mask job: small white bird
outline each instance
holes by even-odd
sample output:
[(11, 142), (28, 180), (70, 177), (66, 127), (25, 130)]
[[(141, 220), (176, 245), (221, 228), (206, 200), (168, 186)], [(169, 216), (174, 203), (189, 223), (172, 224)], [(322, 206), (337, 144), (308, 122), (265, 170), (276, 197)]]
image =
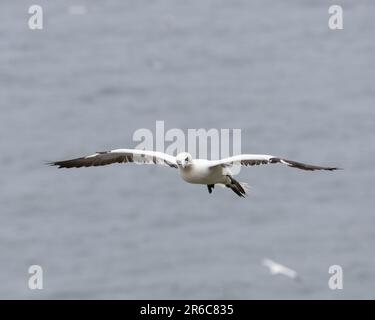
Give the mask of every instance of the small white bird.
[(278, 274), (283, 275), (295, 280), (299, 280), (300, 279), (296, 271), (289, 268), (285, 266), (275, 262), (269, 259), (264, 259), (262, 262), (263, 265), (269, 268), (270, 271), (272, 275), (276, 275)]
[(284, 159), (270, 155), (250, 154), (243, 154), (219, 160), (193, 159), (189, 153), (184, 152), (179, 154), (175, 157), (161, 152), (133, 149), (118, 149), (109, 151), (100, 152), (84, 157), (68, 160), (49, 163), (60, 168), (75, 168), (108, 165), (114, 163), (125, 163), (132, 162), (140, 164), (157, 164), (164, 165), (178, 169), (182, 179), (189, 183), (206, 185), (210, 194), (216, 184), (226, 186), (235, 192), (238, 196), (243, 197), (246, 195), (246, 183), (240, 183), (234, 179), (230, 167), (234, 165), (251, 166), (265, 164), (272, 164), (281, 163), (296, 168), (309, 171), (320, 170), (327, 170), (331, 171), (339, 169), (335, 167), (324, 167), (306, 164)]

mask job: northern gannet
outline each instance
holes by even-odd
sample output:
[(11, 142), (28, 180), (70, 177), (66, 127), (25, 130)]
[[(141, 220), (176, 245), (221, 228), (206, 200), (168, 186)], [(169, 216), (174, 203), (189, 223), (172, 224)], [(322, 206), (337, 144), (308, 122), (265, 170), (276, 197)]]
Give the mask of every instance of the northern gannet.
[(291, 167), (309, 171), (320, 170), (327, 170), (331, 171), (339, 169), (335, 167), (325, 167), (306, 164), (269, 155), (255, 154), (243, 154), (226, 158), (219, 160), (193, 159), (190, 153), (184, 152), (180, 153), (175, 157), (161, 152), (133, 149), (117, 149), (113, 150), (100, 152), (87, 156), (69, 160), (59, 161), (48, 163), (51, 165), (61, 168), (76, 168), (106, 165), (116, 163), (160, 164), (178, 169), (182, 179), (189, 183), (206, 185), (210, 194), (216, 185), (223, 185), (234, 191), (238, 196), (243, 197), (246, 195), (246, 183), (240, 183), (234, 179), (230, 167), (234, 165), (249, 166), (280, 163)]
[(269, 268), (271, 274), (274, 275), (283, 275), (292, 279), (296, 280), (300, 280), (300, 278), (296, 271), (285, 266), (275, 262), (269, 259), (264, 259), (262, 262), (262, 263), (265, 267)]

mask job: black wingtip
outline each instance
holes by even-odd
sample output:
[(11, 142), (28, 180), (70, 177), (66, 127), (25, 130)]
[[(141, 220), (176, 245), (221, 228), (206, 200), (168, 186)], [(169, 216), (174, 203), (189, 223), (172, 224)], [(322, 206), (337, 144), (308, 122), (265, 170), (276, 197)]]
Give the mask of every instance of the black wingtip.
[(343, 168), (337, 167), (330, 167), (332, 168), (327, 168), (324, 170), (332, 171), (341, 170), (345, 170)]

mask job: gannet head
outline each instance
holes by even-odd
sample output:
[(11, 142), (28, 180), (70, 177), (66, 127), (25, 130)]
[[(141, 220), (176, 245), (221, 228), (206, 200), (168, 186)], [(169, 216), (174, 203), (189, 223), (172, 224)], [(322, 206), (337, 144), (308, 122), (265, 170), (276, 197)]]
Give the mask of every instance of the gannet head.
[(192, 157), (189, 153), (185, 152), (181, 152), (183, 153), (179, 153), (176, 157), (176, 161), (177, 165), (181, 168), (184, 168), (190, 166), (192, 163)]

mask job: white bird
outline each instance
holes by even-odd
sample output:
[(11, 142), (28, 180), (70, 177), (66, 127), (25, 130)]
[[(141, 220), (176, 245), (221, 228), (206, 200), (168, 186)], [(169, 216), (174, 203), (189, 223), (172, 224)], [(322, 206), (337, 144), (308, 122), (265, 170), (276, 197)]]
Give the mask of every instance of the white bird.
[(161, 152), (133, 149), (118, 149), (109, 151), (100, 152), (87, 156), (69, 160), (52, 162), (48, 164), (64, 168), (75, 168), (108, 165), (114, 163), (127, 163), (132, 162), (140, 164), (156, 164), (168, 166), (178, 169), (182, 179), (189, 183), (206, 185), (210, 194), (217, 183), (217, 185), (223, 185), (234, 191), (238, 196), (243, 197), (246, 195), (246, 183), (240, 183), (234, 179), (230, 167), (234, 165), (251, 166), (265, 164), (272, 164), (281, 163), (296, 168), (309, 171), (320, 170), (336, 170), (339, 168), (333, 167), (324, 167), (306, 164), (284, 159), (270, 155), (252, 154), (243, 154), (219, 160), (193, 159), (189, 153), (185, 152), (180, 153), (175, 157)]
[(270, 271), (272, 275), (276, 275), (278, 274), (286, 276), (295, 280), (299, 280), (300, 279), (296, 271), (285, 266), (275, 262), (269, 259), (264, 259), (262, 262), (263, 265), (269, 268)]

